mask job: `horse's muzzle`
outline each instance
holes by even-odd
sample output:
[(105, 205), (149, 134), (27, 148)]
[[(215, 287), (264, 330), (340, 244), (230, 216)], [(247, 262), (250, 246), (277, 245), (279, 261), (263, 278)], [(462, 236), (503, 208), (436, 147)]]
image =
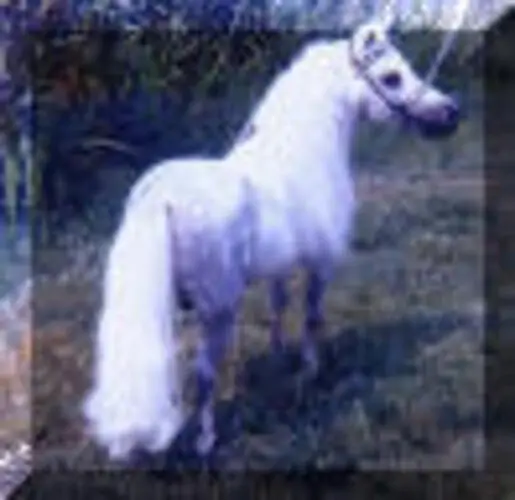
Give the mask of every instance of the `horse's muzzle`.
[(459, 105), (453, 101), (428, 113), (421, 117), (414, 118), (412, 124), (423, 137), (429, 139), (440, 139), (448, 137), (456, 132), (462, 117)]

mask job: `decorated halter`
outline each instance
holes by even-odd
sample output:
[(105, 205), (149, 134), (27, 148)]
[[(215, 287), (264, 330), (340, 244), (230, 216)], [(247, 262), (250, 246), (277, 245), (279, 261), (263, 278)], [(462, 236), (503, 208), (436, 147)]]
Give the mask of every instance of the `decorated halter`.
[(375, 78), (371, 71), (375, 64), (382, 59), (391, 48), (390, 43), (385, 42), (377, 39), (375, 30), (371, 30), (366, 33), (367, 37), (363, 42), (362, 52), (361, 55), (356, 47), (358, 35), (363, 35), (362, 30), (365, 28), (361, 27), (350, 39), (350, 56), (352, 64), (360, 75), (390, 109), (408, 119), (408, 103), (404, 102), (396, 101), (384, 91), (382, 83)]
[[(371, 70), (375, 63), (383, 57), (391, 46), (389, 42), (376, 44), (373, 51), (368, 51), (363, 57), (359, 57), (356, 50), (356, 32), (350, 39), (350, 54), (352, 63), (360, 75), (370, 86), (385, 103), (389, 107), (395, 112), (399, 114), (406, 119), (411, 119), (408, 110), (408, 103), (395, 102), (384, 90), (382, 84), (372, 75)], [(419, 92), (411, 102), (416, 102), (421, 96), (425, 89), (434, 81), (443, 62), (450, 50), (460, 29), (463, 25), (467, 13), (470, 0), (460, 0), (455, 18), (456, 24), (447, 33), (437, 54), (424, 79)], [(379, 18), (378, 25), (383, 29), (385, 33), (389, 32), (395, 20), (390, 4), (385, 11), (386, 15)], [(367, 42), (365, 39), (365, 46)]]

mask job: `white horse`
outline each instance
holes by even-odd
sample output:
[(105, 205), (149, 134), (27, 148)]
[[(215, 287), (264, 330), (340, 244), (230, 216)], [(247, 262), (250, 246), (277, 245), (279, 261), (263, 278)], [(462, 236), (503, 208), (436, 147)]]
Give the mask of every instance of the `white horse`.
[(303, 350), (309, 368), (317, 370), (316, 337), (322, 323), (321, 300), (331, 272), (348, 248), (356, 202), (350, 170), (350, 150), (358, 116), (381, 122), (407, 122), (426, 135), (449, 136), (458, 126), (459, 112), (454, 100), (421, 80), (388, 37), (389, 24), (374, 20), (359, 27), (349, 39), (310, 42), (271, 85), (251, 117), (244, 137), (221, 159), (194, 158), (164, 161), (147, 172), (131, 191), (120, 226), (110, 249), (105, 276), (103, 304), (98, 326), (94, 386), (83, 407), (91, 434), (113, 459), (128, 459), (134, 450), (161, 451), (170, 445), (187, 419), (182, 402), (182, 384), (177, 361), (178, 346), (176, 310), (187, 302), (195, 309), (203, 329), (203, 340), (198, 355), (199, 398), (201, 430), (197, 443), (199, 453), (208, 453), (216, 438), (213, 416), (213, 389), (218, 366), (234, 333), (236, 312), (248, 283), (262, 277), (272, 281), (271, 302), (274, 318), (271, 336), (274, 344), (281, 347), (281, 317), (289, 301), (284, 282), (296, 266), (303, 266), (307, 272)]

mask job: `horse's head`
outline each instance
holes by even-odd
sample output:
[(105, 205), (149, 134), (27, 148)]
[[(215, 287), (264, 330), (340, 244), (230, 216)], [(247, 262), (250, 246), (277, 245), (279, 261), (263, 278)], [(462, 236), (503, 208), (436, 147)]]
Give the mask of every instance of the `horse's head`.
[(419, 77), (390, 39), (389, 34), (390, 22), (383, 20), (366, 23), (358, 27), (349, 40), (347, 51), (350, 58), (350, 66), (355, 76), (351, 95), (358, 107), (372, 121), (385, 121), (399, 116), (412, 125), (426, 137), (444, 137), (450, 135), (457, 129), (460, 119), (459, 107), (454, 100)]

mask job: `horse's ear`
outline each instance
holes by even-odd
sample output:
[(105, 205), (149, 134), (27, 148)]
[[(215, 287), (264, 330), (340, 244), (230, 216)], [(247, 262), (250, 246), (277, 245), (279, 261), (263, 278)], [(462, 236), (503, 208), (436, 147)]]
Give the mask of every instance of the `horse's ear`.
[(386, 6), (380, 11), (376, 17), (378, 23), (384, 30), (386, 32), (390, 31), (393, 27), (397, 19), (396, 2), (388, 2)]

